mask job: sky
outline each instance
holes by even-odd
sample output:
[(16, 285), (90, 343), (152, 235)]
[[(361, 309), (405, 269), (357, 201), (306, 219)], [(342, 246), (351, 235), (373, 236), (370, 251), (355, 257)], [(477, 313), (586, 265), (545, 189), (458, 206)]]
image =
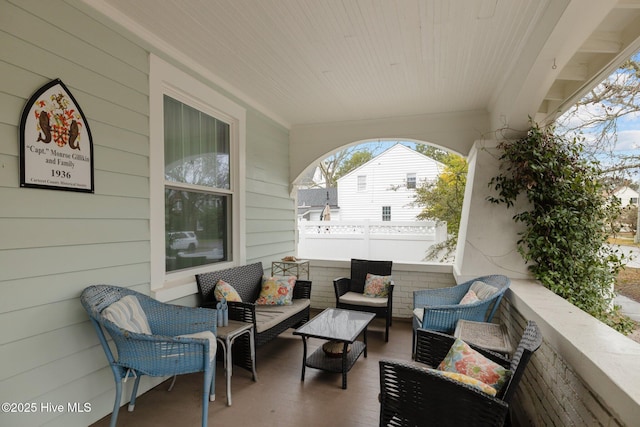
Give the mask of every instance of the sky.
[[(640, 155), (640, 113), (636, 112), (622, 117), (618, 121), (617, 143), (613, 150), (616, 155)], [(600, 114), (606, 106), (600, 105), (593, 105), (585, 108), (577, 114), (576, 119), (571, 121), (573, 126), (581, 117), (586, 117)], [(617, 79), (625, 79), (625, 74), (616, 69), (605, 81), (610, 81)], [(631, 178), (635, 183), (640, 183), (640, 170), (637, 169), (631, 172)], [(606, 155), (598, 156), (603, 165), (611, 164), (611, 160)], [(631, 57), (637, 62), (640, 62), (640, 52), (638, 52)], [(590, 138), (589, 130), (585, 130), (583, 134), (587, 143)], [(631, 82), (636, 85), (638, 80), (637, 78)], [(635, 105), (640, 102), (640, 100), (634, 99)], [(565, 118), (561, 116), (560, 120)], [(596, 129), (595, 133), (598, 133)]]

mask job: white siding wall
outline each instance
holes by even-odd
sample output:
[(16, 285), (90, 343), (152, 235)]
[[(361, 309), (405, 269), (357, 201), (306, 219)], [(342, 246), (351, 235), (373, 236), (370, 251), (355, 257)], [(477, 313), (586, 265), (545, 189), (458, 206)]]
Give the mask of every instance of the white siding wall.
[(624, 187), (615, 192), (615, 196), (619, 198), (622, 206), (629, 206), (631, 203), (631, 199), (635, 199), (636, 202), (632, 204), (638, 205), (637, 204), (638, 199), (639, 193), (632, 189), (628, 187)]
[[(94, 283), (117, 284), (150, 293), (149, 168), (149, 52), (125, 37), (123, 32), (89, 16), (80, 2), (15, 0), (0, 0), (0, 236), (0, 401), (5, 402), (48, 402), (65, 405), (69, 402), (91, 402), (92, 412), (81, 414), (42, 412), (16, 415), (0, 413), (0, 426), (86, 426), (110, 413), (115, 395), (113, 379), (96, 336), (78, 299), (83, 288)], [(37, 88), (57, 77), (65, 83), (85, 113), (93, 135), (95, 167), (95, 194), (19, 188), (19, 119), (24, 105)], [(248, 107), (247, 119), (246, 180), (247, 262), (262, 260), (268, 269), (271, 261), (294, 251), (294, 202), (289, 198), (288, 153), (288, 135), (287, 130)], [(140, 390), (144, 391), (159, 381), (144, 380)], [(182, 298), (178, 303), (194, 304), (195, 297)]]
[[(399, 144), (392, 147), (369, 162), (338, 180), (338, 202), (342, 220), (350, 221), (355, 220), (369, 220), (378, 221), (382, 220), (382, 206), (391, 206), (391, 221), (415, 221), (422, 208), (418, 206), (410, 206), (414, 200), (415, 190), (406, 188), (406, 178), (408, 173), (415, 173), (418, 186), (426, 180), (435, 180), (439, 173), (439, 163), (405, 146)], [(358, 176), (366, 176), (366, 191), (358, 191)]]

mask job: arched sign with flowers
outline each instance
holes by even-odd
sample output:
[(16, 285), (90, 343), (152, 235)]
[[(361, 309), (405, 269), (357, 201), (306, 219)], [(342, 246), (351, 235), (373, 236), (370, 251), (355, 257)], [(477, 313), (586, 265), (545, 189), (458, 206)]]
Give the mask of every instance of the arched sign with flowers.
[(20, 186), (94, 193), (93, 143), (88, 123), (75, 99), (61, 80), (55, 79), (42, 87), (29, 99), (22, 113), (20, 128), (21, 159)]

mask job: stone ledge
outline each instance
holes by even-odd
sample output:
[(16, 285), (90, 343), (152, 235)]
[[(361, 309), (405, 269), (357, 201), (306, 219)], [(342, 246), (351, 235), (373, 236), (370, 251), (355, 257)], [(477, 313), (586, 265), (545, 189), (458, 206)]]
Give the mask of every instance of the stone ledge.
[(545, 341), (569, 365), (591, 390), (601, 398), (622, 422), (628, 425), (635, 425), (640, 417), (640, 344), (617, 332), (576, 307), (536, 282), (530, 280), (514, 279), (505, 296), (513, 307), (525, 318), (536, 321), (542, 332)]

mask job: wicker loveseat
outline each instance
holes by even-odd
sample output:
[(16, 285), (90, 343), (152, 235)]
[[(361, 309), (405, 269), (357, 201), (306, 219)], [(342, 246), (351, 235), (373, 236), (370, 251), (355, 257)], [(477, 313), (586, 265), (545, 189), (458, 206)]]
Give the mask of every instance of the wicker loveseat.
[[(230, 320), (249, 322), (254, 324), (255, 344), (258, 347), (270, 341), (288, 329), (300, 326), (309, 320), (310, 310), (311, 280), (297, 280), (293, 290), (292, 305), (288, 306), (272, 306), (256, 305), (255, 302), (260, 294), (264, 270), (261, 262), (250, 264), (212, 272), (196, 275), (201, 307), (215, 308), (217, 303), (214, 293), (214, 289), (219, 279), (231, 284), (241, 297), (242, 302), (228, 302)], [(251, 371), (251, 357), (248, 337), (243, 336), (238, 338), (233, 347), (233, 363)]]

